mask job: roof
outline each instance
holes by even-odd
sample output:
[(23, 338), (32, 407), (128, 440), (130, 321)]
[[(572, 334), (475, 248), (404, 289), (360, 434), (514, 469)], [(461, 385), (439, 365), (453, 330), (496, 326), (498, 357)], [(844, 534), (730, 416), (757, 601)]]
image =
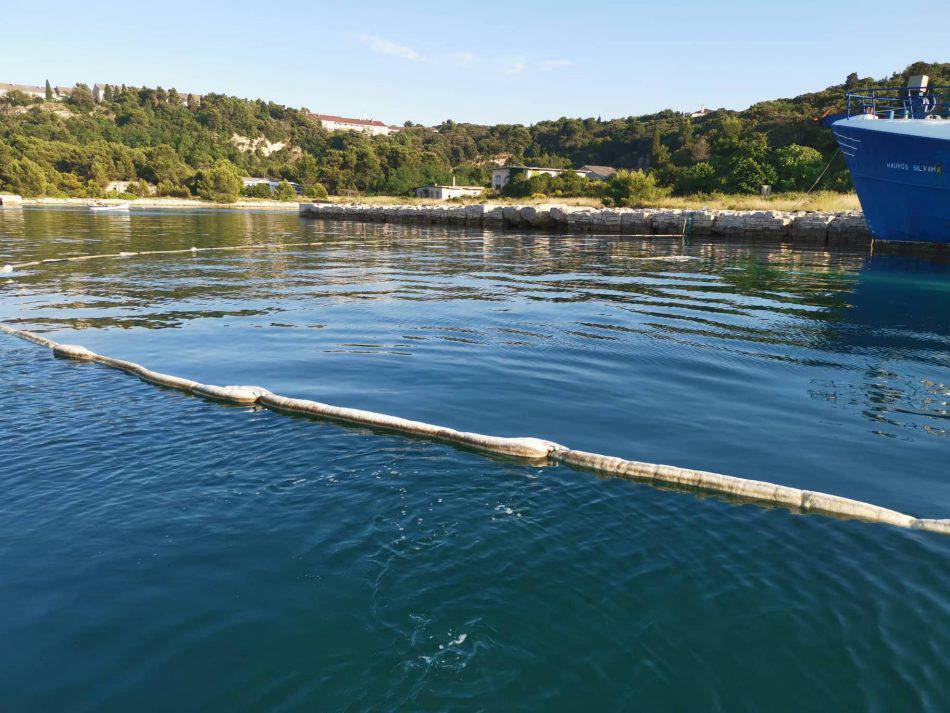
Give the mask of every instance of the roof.
[(577, 170), (594, 173), (605, 176), (611, 176), (617, 172), (617, 169), (612, 167), (607, 166), (585, 165)]
[(492, 170), (507, 170), (511, 169), (522, 170), (529, 170), (552, 171), (562, 172), (565, 171), (574, 170), (576, 169), (530, 166), (525, 166), (519, 165), (517, 166), (498, 166), (493, 168)]
[(449, 185), (433, 184), (426, 184), (420, 188), (441, 188), (452, 189), (481, 190), (485, 190), (484, 186)]
[(391, 128), (381, 121), (364, 119), (349, 118), (333, 115), (329, 115), (310, 113), (310, 117), (321, 121), (326, 121), (363, 126), (369, 126), (387, 128)]
[(27, 93), (45, 92), (45, 87), (7, 83), (0, 83), (0, 90), (5, 91), (19, 91)]

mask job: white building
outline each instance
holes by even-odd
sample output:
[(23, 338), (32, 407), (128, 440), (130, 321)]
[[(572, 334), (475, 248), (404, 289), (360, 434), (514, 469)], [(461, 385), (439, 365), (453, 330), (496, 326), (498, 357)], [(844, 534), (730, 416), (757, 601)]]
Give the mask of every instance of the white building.
[(701, 105), (700, 109), (694, 112), (690, 113), (690, 118), (701, 118), (713, 112), (703, 105)]
[(493, 189), (499, 190), (509, 183), (511, 179), (514, 175), (523, 175), (525, 179), (531, 178), (533, 176), (543, 174), (556, 176), (568, 169), (547, 168), (543, 167), (515, 166), (505, 166), (492, 169), (492, 174), (491, 185)]
[(454, 184), (452, 185), (428, 185), (416, 189), (416, 196), (420, 198), (427, 198), (441, 200), (446, 200), (454, 198), (471, 197), (481, 195), (486, 189), (481, 186), (459, 186)]
[[(242, 177), (242, 186), (245, 188), (258, 185), (268, 185), (271, 190), (273, 191), (277, 189), (281, 182), (282, 181), (263, 177)], [(288, 181), (298, 194), (302, 194), (303, 190), (301, 185), (292, 181)]]
[(349, 118), (332, 115), (327, 115), (310, 113), (310, 117), (329, 131), (343, 130), (348, 131), (357, 131), (372, 135), (387, 135), (398, 130), (398, 127), (389, 126), (380, 121), (374, 120)]
[(525, 179), (542, 174), (556, 176), (566, 172), (573, 172), (585, 178), (592, 180), (606, 180), (615, 174), (617, 169), (605, 166), (586, 165), (579, 169), (564, 169), (527, 166), (503, 166), (492, 169), (492, 176), (491, 185), (493, 189), (499, 190), (506, 186), (515, 175), (523, 175)]
[(7, 83), (0, 83), (0, 97), (8, 93), (8, 92), (17, 91), (32, 97), (43, 99), (45, 98), (45, 87)]
[[(18, 91), (32, 97), (45, 100), (46, 93), (45, 86), (24, 85), (0, 82), (0, 97), (12, 91)], [(55, 101), (61, 101), (66, 99), (72, 92), (72, 88), (56, 86), (51, 88), (52, 92), (52, 99)]]

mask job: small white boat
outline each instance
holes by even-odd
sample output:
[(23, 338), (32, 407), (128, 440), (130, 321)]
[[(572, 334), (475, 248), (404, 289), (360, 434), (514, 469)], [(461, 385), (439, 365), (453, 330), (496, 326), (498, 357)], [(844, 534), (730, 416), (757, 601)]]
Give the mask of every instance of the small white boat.
[(93, 204), (89, 206), (89, 210), (93, 212), (128, 212), (130, 208), (130, 202), (126, 201), (125, 202), (106, 204)]

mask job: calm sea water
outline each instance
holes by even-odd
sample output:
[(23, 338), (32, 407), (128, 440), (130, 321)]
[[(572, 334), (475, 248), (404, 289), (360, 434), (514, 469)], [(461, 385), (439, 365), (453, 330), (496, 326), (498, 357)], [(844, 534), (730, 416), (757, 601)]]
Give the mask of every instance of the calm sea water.
[[(745, 505), (572, 470), (487, 458), (449, 446), (202, 401), (103, 368), (58, 360), (31, 344), (0, 337), (0, 703), (1, 710), (945, 710), (950, 694), (950, 537)], [(757, 478), (855, 497), (923, 516), (950, 517), (950, 266), (940, 260), (786, 246), (762, 241), (704, 243), (314, 222), (291, 215), (232, 212), (146, 212), (106, 216), (68, 210), (0, 210), (0, 263), (66, 255), (199, 246), (311, 241), (310, 247), (48, 265), (0, 279), (0, 320), (167, 372), (214, 383), (260, 384), (274, 391), (500, 435), (544, 437), (582, 449)]]

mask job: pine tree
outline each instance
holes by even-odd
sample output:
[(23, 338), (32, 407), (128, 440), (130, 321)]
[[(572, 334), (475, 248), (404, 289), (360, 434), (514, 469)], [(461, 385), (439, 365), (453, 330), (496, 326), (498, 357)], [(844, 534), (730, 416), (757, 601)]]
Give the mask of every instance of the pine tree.
[(48, 79), (47, 79), (45, 83), (45, 101), (52, 101), (53, 95), (52, 87)]
[(655, 159), (659, 156), (661, 149), (661, 136), (660, 129), (658, 124), (654, 124), (651, 146), (651, 156)]
[(687, 116), (684, 120), (681, 132), (681, 139), (684, 147), (688, 147), (691, 145), (693, 137), (693, 126), (690, 118)]

